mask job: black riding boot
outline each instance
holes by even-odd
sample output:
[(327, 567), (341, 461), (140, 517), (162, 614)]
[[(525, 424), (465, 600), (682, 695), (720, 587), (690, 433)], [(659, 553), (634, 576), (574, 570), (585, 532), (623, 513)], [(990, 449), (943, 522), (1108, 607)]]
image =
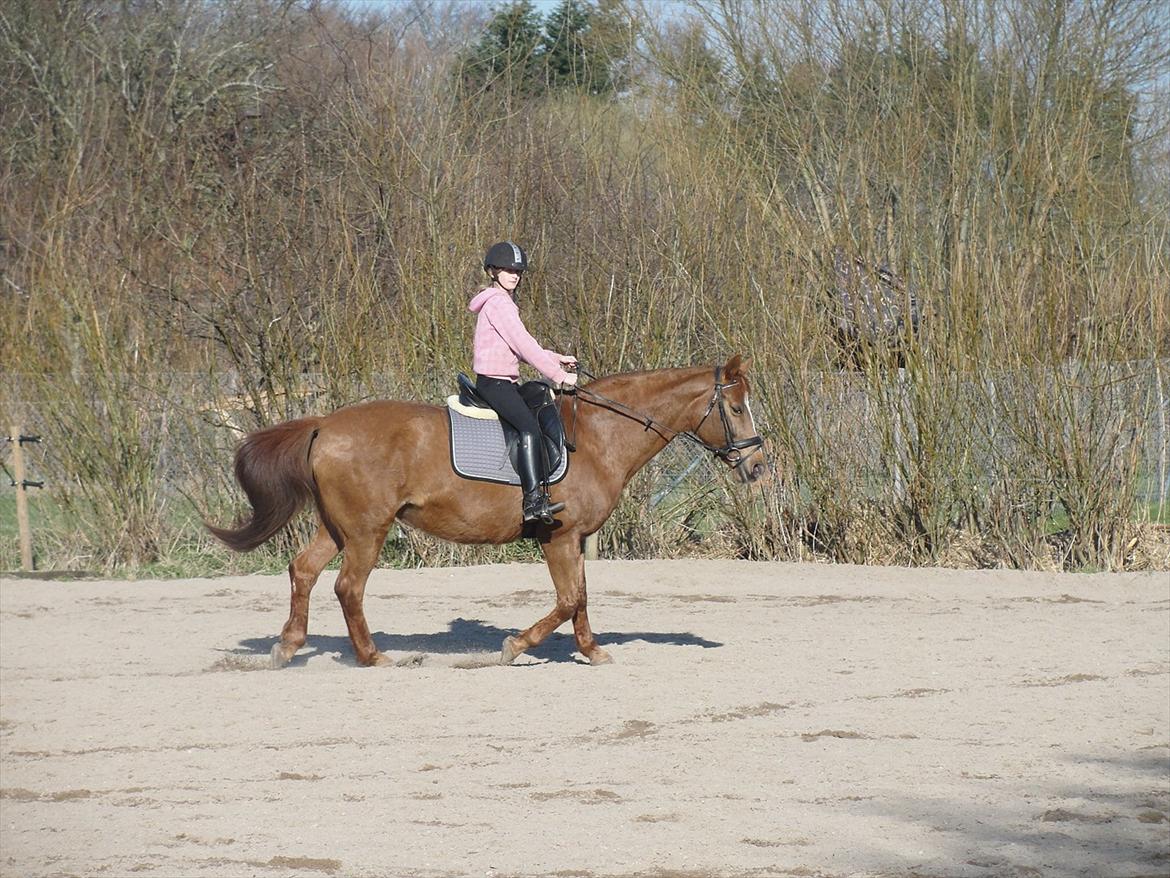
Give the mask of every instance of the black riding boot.
[(546, 524), (553, 524), (553, 515), (564, 508), (564, 503), (551, 504), (543, 486), (544, 473), (543, 454), (536, 437), (529, 434), (520, 434), (518, 446), (517, 472), (520, 478), (523, 493), (522, 506), (522, 516), (525, 523), (539, 520)]

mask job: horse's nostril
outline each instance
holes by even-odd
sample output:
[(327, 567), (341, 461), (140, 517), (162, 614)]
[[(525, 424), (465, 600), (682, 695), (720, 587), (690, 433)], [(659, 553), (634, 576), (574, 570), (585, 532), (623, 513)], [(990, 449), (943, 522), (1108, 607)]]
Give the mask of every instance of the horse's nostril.
[(752, 467), (751, 474), (751, 480), (754, 481), (762, 477), (766, 471), (764, 467), (761, 463), (757, 463)]

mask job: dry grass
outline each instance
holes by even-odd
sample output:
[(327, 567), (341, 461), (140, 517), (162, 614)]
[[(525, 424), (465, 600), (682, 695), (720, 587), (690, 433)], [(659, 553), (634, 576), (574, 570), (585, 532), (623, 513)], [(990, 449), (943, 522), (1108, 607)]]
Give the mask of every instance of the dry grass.
[[(1109, 569), (1166, 564), (1145, 519), (1166, 515), (1170, 320), (1164, 119), (1153, 117), (1149, 83), (1165, 82), (1167, 33), (1154, 1), (1064, 7), (1064, 19), (1025, 2), (996, 17), (983, 3), (913, 4), (695, 3), (660, 22), (627, 7), (641, 35), (631, 88), (620, 96), (463, 94), (451, 84), (462, 13), (446, 6), (448, 44), (403, 17), (355, 22), (339, 9), (258, 2), (225, 8), (163, 4), (130, 20), (66, 3), (59, 17), (37, 3), (0, 12), (5, 100), (0, 110), (3, 342), (12, 355), (0, 399), (5, 416), (45, 435), (46, 514), (38, 532), (42, 566), (219, 570), (282, 565), (307, 524), (255, 559), (230, 558), (201, 532), (192, 513), (228, 520), (240, 501), (230, 480), (230, 448), (243, 430), (377, 396), (440, 399), (469, 358), (471, 323), (464, 309), (485, 243), (509, 235), (534, 254), (523, 307), (533, 333), (599, 372), (717, 361), (738, 350), (751, 355), (756, 406), (775, 464), (775, 479), (752, 492), (736, 491), (706, 463), (663, 494), (692, 458), (674, 448), (637, 477), (600, 541), (605, 555), (689, 555)], [(832, 260), (838, 251), (892, 267), (921, 306), (921, 333), (865, 334), (844, 352), (833, 331), (842, 319)], [(531, 550), (452, 547), (409, 533), (387, 545), (388, 563), (433, 564), (506, 559)], [(0, 568), (15, 564), (14, 539), (2, 536)]]

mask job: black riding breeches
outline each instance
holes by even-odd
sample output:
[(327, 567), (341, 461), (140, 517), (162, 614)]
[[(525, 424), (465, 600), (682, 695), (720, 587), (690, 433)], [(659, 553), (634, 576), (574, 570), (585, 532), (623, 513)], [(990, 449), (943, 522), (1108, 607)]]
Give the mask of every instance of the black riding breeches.
[(489, 402), (500, 417), (521, 433), (531, 434), (535, 443), (539, 441), (540, 429), (536, 418), (519, 393), (519, 385), (509, 380), (479, 375), (476, 380), (476, 388), (480, 395)]

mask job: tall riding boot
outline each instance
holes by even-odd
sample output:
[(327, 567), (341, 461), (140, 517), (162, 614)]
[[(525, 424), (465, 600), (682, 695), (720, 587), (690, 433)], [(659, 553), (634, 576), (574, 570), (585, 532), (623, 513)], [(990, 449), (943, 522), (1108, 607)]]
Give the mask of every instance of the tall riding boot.
[(553, 524), (553, 514), (565, 508), (563, 503), (550, 504), (549, 499), (543, 487), (544, 471), (542, 450), (539, 446), (537, 437), (526, 433), (519, 436), (517, 469), (523, 491), (522, 514), (525, 523), (539, 520), (546, 524)]

